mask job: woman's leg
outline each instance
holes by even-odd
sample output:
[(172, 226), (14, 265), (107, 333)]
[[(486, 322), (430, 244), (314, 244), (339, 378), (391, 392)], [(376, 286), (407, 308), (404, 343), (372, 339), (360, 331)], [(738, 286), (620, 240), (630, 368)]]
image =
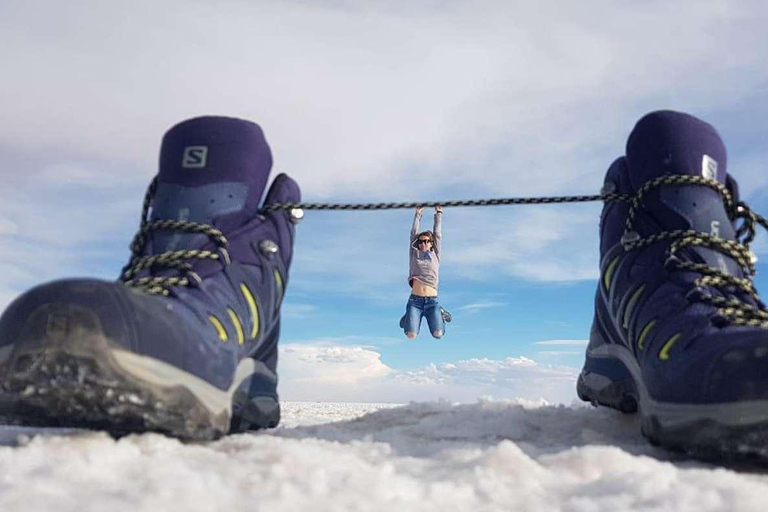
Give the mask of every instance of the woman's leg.
[(424, 310), (424, 316), (426, 316), (430, 331), (433, 337), (438, 339), (442, 337), (445, 331), (445, 323), (442, 317), (438, 297), (428, 298)]
[(404, 327), (404, 334), (410, 339), (414, 338), (419, 334), (421, 320), (423, 312), (420, 305), (417, 300), (413, 298), (409, 298), (406, 308)]

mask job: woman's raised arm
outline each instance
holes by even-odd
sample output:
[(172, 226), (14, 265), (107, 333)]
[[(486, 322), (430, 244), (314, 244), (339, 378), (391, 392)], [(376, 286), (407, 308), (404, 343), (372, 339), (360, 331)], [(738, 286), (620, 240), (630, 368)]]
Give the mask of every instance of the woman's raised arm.
[(419, 232), (421, 216), (422, 216), (423, 208), (421, 207), (416, 207), (412, 228), (410, 234), (410, 239), (409, 246), (413, 246), (412, 245), (415, 239)]
[(433, 230), (434, 240), (433, 248), (438, 258), (440, 258), (441, 254), (442, 236), (442, 206), (435, 206), (435, 210)]

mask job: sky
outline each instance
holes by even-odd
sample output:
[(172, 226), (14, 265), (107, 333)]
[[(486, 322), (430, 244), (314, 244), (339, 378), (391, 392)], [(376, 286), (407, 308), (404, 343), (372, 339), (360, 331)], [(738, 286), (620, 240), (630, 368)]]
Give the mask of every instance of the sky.
[[(162, 133), (181, 120), (200, 115), (228, 115), (252, 120), (262, 125), (275, 159), (274, 173), (286, 172), (299, 182), (305, 200), (342, 202), (431, 200), (598, 193), (607, 166), (622, 153), (633, 124), (648, 111), (667, 108), (691, 113), (715, 125), (729, 149), (729, 171), (738, 179), (743, 196), (758, 212), (767, 213), (768, 67), (768, 6), (758, 1), (541, 2), (221, 1), (50, 2), (6, 0), (0, 4), (0, 308), (36, 283), (67, 276), (115, 277), (129, 256), (128, 245), (137, 228), (145, 189), (156, 170)], [(570, 402), (590, 327), (598, 258), (598, 204), (445, 209), (440, 301), (455, 316), (443, 339), (405, 339), (397, 325), (407, 299), (407, 238), (413, 212), (308, 212), (298, 232), (295, 258), (283, 311), (281, 395), (291, 400), (406, 401), (437, 398), (471, 401), (479, 396)], [(754, 248), (766, 259), (768, 246), (762, 235)], [(426, 212), (422, 225), (430, 228), (431, 212)], [(759, 273), (758, 291), (768, 285)]]

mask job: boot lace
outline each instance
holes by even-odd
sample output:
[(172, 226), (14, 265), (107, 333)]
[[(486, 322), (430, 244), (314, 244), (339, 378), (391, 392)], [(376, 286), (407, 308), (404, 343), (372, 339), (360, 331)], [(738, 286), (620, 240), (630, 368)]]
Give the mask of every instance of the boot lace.
[[(690, 301), (704, 302), (718, 309), (712, 320), (718, 325), (750, 326), (768, 329), (768, 313), (755, 288), (752, 280), (756, 272), (756, 257), (749, 247), (755, 237), (757, 224), (768, 230), (768, 220), (753, 211), (742, 201), (736, 202), (727, 187), (720, 182), (699, 176), (681, 175), (664, 175), (648, 182), (641, 187), (636, 194), (628, 199), (630, 204), (624, 232), (621, 240), (625, 251), (641, 249), (657, 242), (671, 241), (665, 266), (669, 270), (694, 272), (702, 275), (694, 281), (694, 287), (687, 297)], [(676, 186), (698, 185), (713, 188), (723, 197), (728, 217), (732, 223), (742, 222), (736, 229), (736, 240), (727, 240), (713, 234), (692, 230), (663, 231), (643, 238), (633, 229), (637, 212), (643, 205), (644, 198), (651, 190), (667, 185)], [(733, 259), (741, 268), (745, 277), (738, 277), (706, 264), (681, 260), (677, 255), (684, 247), (707, 247)], [(756, 305), (751, 304), (735, 295), (736, 290), (752, 298)], [(707, 288), (718, 290), (723, 296), (712, 294)]]
[[(231, 262), (227, 251), (228, 241), (220, 230), (206, 224), (175, 220), (167, 220), (149, 221), (149, 211), (158, 185), (156, 177), (150, 185), (144, 199), (140, 228), (130, 246), (131, 258), (121, 272), (120, 280), (127, 286), (152, 295), (169, 296), (171, 287), (188, 286), (201, 283), (201, 278), (193, 269), (193, 262), (199, 260), (218, 260), (227, 265)], [(206, 235), (217, 247), (216, 251), (194, 249), (190, 250), (168, 251), (159, 254), (143, 256), (149, 234), (156, 231), (180, 231), (188, 233), (200, 233)], [(138, 277), (143, 270), (176, 269), (180, 275)]]

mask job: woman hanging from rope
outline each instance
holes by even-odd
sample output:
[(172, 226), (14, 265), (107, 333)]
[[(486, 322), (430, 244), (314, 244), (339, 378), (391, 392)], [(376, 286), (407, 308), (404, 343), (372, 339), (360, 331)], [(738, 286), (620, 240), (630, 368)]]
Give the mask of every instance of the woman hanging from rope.
[(445, 323), (451, 321), (451, 315), (440, 306), (438, 298), (438, 284), (442, 237), (442, 206), (436, 206), (435, 210), (433, 231), (428, 231), (419, 232), (420, 223), (423, 207), (416, 208), (413, 224), (410, 234), (409, 259), (409, 276), (408, 281), (411, 288), (411, 293), (406, 308), (406, 312), (400, 323), (407, 337), (413, 339), (418, 335), (422, 317), (426, 317), (430, 331), (435, 338), (441, 338), (445, 331)]

